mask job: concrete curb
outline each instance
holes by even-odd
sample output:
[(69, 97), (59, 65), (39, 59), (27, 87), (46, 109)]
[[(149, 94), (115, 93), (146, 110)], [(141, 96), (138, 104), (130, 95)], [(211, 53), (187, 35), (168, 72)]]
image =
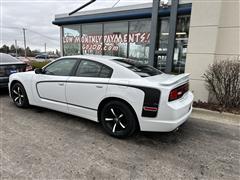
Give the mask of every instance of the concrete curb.
[(240, 115), (233, 114), (224, 112), (220, 112), (208, 110), (200, 108), (193, 108), (193, 110), (191, 116), (193, 118), (204, 120), (217, 122), (222, 123), (233, 125), (235, 125), (240, 126)]

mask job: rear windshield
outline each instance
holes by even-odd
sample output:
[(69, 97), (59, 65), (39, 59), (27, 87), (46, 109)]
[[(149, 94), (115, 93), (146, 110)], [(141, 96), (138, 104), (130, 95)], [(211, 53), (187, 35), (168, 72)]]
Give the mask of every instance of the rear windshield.
[(163, 73), (159, 70), (151, 66), (142, 64), (130, 59), (114, 59), (112, 60), (119, 64), (125, 67), (139, 75), (139, 76), (144, 77), (145, 77), (153, 76), (158, 75)]
[(16, 63), (20, 62), (18, 59), (8, 54), (2, 53), (0, 53), (0, 63), (15, 63), (16, 61)]

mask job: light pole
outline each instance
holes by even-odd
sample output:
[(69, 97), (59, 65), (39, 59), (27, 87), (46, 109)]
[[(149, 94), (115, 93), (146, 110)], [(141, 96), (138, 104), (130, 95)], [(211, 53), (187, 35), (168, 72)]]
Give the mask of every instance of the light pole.
[(46, 49), (46, 43), (44, 43), (44, 47), (45, 53), (47, 52)]
[(17, 48), (18, 50), (17, 44), (17, 40), (15, 40), (15, 46), (16, 54), (16, 58), (18, 55), (18, 53)]
[(25, 33), (26, 29), (24, 28), (23, 29), (24, 44), (25, 54), (25, 59), (27, 57), (26, 46), (26, 34)]

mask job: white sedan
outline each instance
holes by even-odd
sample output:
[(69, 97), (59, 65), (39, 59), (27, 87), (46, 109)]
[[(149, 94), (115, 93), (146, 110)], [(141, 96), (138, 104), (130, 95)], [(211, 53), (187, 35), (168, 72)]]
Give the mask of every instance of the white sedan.
[(68, 56), (60, 58), (50, 63), (43, 68), (30, 72), (15, 73), (10, 76), (9, 85), (10, 95), (17, 107), (26, 107), (30, 104), (47, 108), (89, 119), (101, 123), (105, 131), (112, 136), (121, 138), (129, 136), (133, 134), (138, 128), (142, 131), (149, 131), (168, 132), (174, 130), (187, 120), (192, 110), (193, 95), (189, 90), (189, 74), (173, 75), (166, 74), (150, 66), (141, 64), (129, 59), (109, 56), (79, 55), (77, 56)]

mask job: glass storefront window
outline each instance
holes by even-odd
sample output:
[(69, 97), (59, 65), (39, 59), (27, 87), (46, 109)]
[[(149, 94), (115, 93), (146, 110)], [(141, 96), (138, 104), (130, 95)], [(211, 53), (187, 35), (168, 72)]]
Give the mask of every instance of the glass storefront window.
[[(180, 73), (184, 73), (185, 69), (186, 56), (187, 50), (188, 38), (189, 32), (190, 16), (179, 16), (177, 20), (177, 24), (176, 31), (174, 54), (173, 67), (172, 72), (175, 73), (179, 74)], [(157, 68), (164, 72), (166, 68), (167, 56), (168, 45), (169, 33), (169, 18), (165, 18), (167, 19), (161, 19), (160, 22), (159, 46), (159, 52), (161, 53), (158, 57), (158, 59)]]
[(161, 54), (158, 56), (157, 63), (157, 68), (164, 72), (166, 68), (167, 52), (168, 47), (169, 31), (169, 18), (165, 18), (167, 19), (161, 19), (159, 25), (160, 23), (159, 38), (159, 42), (158, 49)]
[(64, 26), (63, 29), (63, 52), (64, 56), (71, 55), (81, 54), (80, 53), (80, 25), (72, 25), (70, 26)]
[(122, 21), (124, 22), (118, 22), (104, 23), (104, 55), (109, 55), (123, 57), (127, 57), (127, 51), (128, 33), (128, 22), (126, 21)]
[(185, 69), (186, 56), (187, 52), (188, 39), (189, 31), (190, 20), (190, 16), (179, 16), (177, 20), (176, 35), (175, 42), (174, 57), (173, 66), (173, 70), (171, 70), (175, 73), (184, 73)]
[(82, 53), (85, 54), (96, 54), (101, 55), (102, 53), (102, 41), (103, 43), (102, 34), (102, 25), (101, 23), (95, 24), (95, 23), (93, 24), (83, 24), (82, 27), (82, 35), (81, 39), (82, 45)]
[[(95, 23), (63, 26), (63, 51), (64, 55), (89, 54), (107, 55), (123, 57), (128, 57), (132, 59), (135, 59), (145, 64), (148, 64), (149, 55), (150, 41), (151, 19), (141, 19), (137, 20), (123, 21), (113, 22)], [(184, 16), (179, 16), (177, 19), (176, 34), (174, 47), (174, 57), (173, 61), (172, 72), (177, 74), (185, 72), (185, 66), (189, 33), (190, 15), (186, 15)], [(169, 34), (169, 17), (159, 19), (158, 49), (157, 68), (164, 72), (166, 68)]]
[(129, 34), (129, 58), (136, 59), (142, 62), (142, 63), (146, 64), (148, 63), (149, 53), (150, 35), (151, 22), (150, 19), (148, 20), (140, 20), (130, 21)]

